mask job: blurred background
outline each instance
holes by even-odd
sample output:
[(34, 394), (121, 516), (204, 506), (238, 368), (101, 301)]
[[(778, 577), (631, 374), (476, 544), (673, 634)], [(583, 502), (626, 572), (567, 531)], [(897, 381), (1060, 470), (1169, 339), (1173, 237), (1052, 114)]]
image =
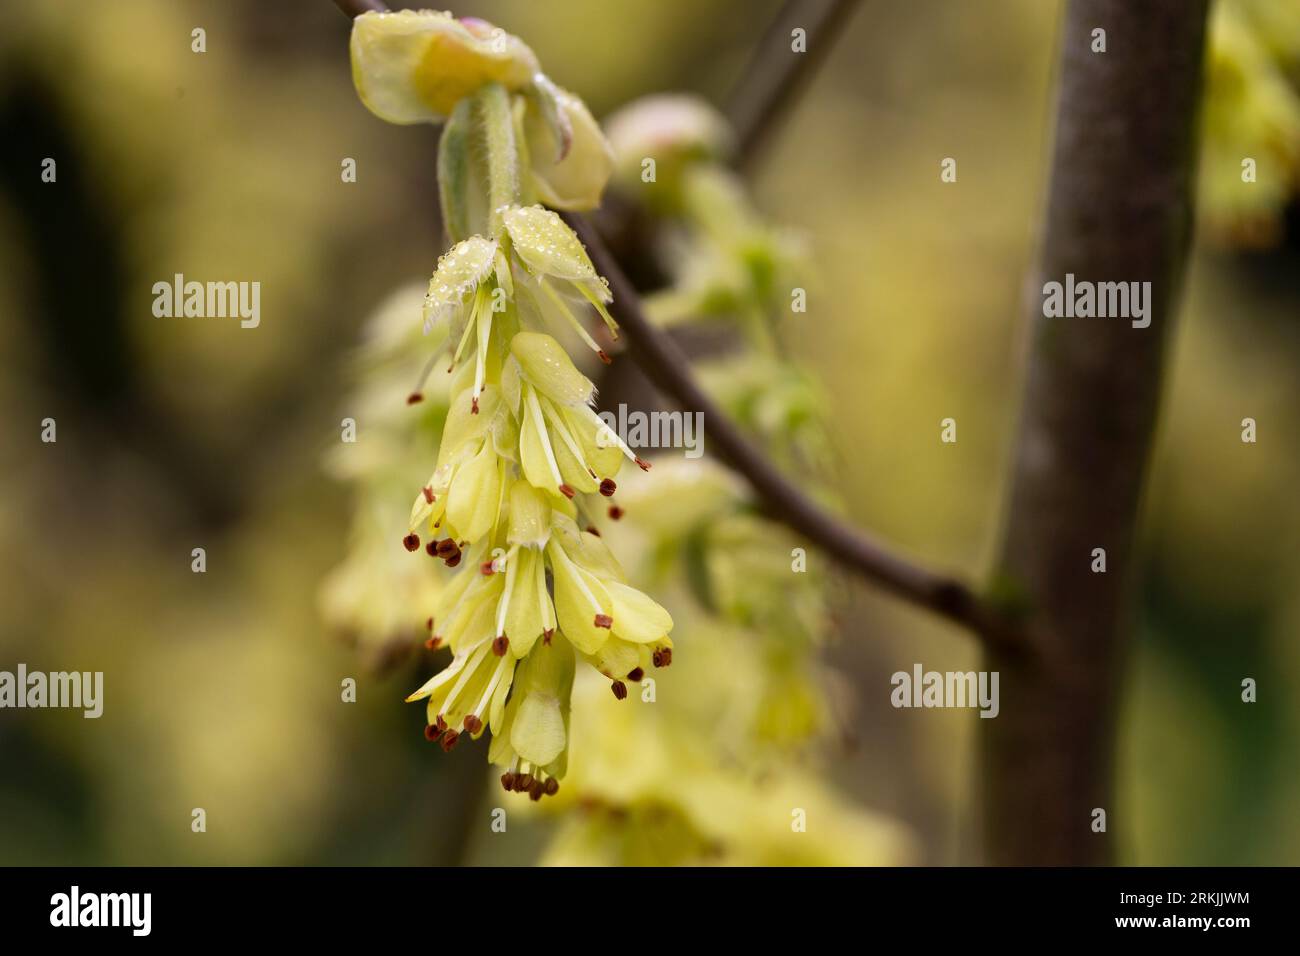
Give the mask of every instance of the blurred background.
[[(543, 815), (492, 841), (483, 744), (442, 754), (422, 739), (423, 710), (401, 702), (434, 668), (420, 653), (378, 670), (322, 624), (321, 583), (347, 553), (351, 495), (321, 465), (338, 438), (364, 321), (398, 286), (426, 280), (442, 248), (434, 173), (436, 129), (385, 125), (363, 108), (351, 87), (346, 21), (328, 0), (116, 0), (110, 3), (0, 1), (0, 408), (0, 669), (104, 671), (104, 717), (85, 721), (77, 711), (0, 711), (0, 864), (337, 864), (534, 863), (558, 824)], [(997, 534), (1003, 471), (1015, 423), (1023, 285), (1041, 215), (1060, 4), (1038, 0), (865, 0), (751, 179), (758, 208), (806, 235), (817, 275), (807, 314), (787, 316), (783, 339), (829, 395), (834, 488), (852, 518), (929, 563), (979, 577)], [(1202, 156), (1202, 221), (1174, 347), (1144, 525), (1139, 638), (1123, 697), (1118, 828), (1126, 864), (1279, 864), (1300, 862), (1300, 587), (1300, 511), (1297, 507), (1300, 349), (1300, 74), (1300, 24), (1281, 0), (1252, 5), (1275, 25), (1255, 33), (1220, 21)], [(824, 654), (855, 702), (852, 726), (808, 762), (847, 802), (887, 824), (909, 849), (861, 862), (971, 863), (974, 713), (891, 709), (888, 676), (919, 661), (935, 671), (976, 668), (975, 647), (951, 627), (852, 584), (836, 592), (836, 635)], [(643, 93), (686, 89), (722, 105), (779, 3), (732, 0), (501, 2), (459, 5), (525, 38), (555, 81), (581, 94), (599, 118)], [(261, 281), (261, 323), (154, 317), (152, 285), (180, 271), (188, 278)], [(1259, 156), (1260, 186), (1241, 199), (1239, 157)], [(957, 446), (935, 441), (940, 419), (959, 419)], [(939, 182), (940, 159), (959, 160), (958, 185)], [(1238, 441), (1243, 417), (1260, 422), (1256, 445)], [(1260, 681), (1258, 703), (1240, 703), (1242, 678)], [(43, 158), (57, 159), (57, 185), (40, 181)], [(207, 834), (190, 832), (193, 807), (207, 810)], [(39, 441), (44, 418), (57, 420), (57, 444)], [(357, 680), (357, 703), (340, 701), (340, 681)], [(356, 159), (356, 183), (340, 182), (342, 158)], [(207, 573), (191, 573), (194, 547), (206, 549)], [(206, 53), (190, 51), (194, 28), (206, 30)]]

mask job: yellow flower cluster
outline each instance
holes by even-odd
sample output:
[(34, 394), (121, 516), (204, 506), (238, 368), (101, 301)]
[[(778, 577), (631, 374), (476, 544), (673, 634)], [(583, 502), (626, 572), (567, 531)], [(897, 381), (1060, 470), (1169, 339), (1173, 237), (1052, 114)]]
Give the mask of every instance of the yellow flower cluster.
[(609, 354), (583, 322), (589, 306), (603, 319), (602, 336), (617, 338), (608, 289), (573, 232), (556, 213), (540, 204), (576, 210), (595, 206), (613, 167), (610, 147), (581, 100), (551, 84), (524, 42), (481, 20), (456, 20), (448, 14), (406, 11), (357, 17), (351, 45), (355, 85), (364, 104), (381, 117), (395, 123), (446, 122), (440, 144), (439, 173), (445, 225), (455, 244), (437, 264), (423, 304), (425, 329), (438, 329), (449, 361), (449, 408), (432, 474), (416, 496), (404, 545), (462, 569), (440, 593), (430, 621), (429, 648), (449, 647), (453, 661), (407, 699), (427, 702), (426, 736), (450, 750), (462, 736), (494, 735), (488, 757), (504, 769), (503, 786), (538, 797), (555, 793), (567, 764), (570, 695), (579, 658), (609, 679), (615, 698), (627, 697), (626, 681), (639, 682), (648, 668), (670, 663), (672, 618), (660, 605), (632, 586), (591, 522), (591, 501), (616, 493), (615, 477), (624, 458), (649, 468), (593, 411), (595, 389), (551, 331), (573, 333), (607, 363)]

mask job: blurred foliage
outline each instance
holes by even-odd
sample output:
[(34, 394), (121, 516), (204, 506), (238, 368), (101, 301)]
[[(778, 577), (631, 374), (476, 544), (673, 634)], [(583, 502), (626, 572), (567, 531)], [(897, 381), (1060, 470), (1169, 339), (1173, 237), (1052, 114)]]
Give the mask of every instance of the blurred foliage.
[[(0, 431), (1, 667), (105, 670), (105, 716), (7, 710), (0, 717), (0, 861), (107, 863), (525, 862), (638, 856), (604, 838), (609, 809), (596, 805), (554, 834), (543, 816), (501, 838), (487, 832), (482, 752), (430, 753), (400, 699), (427, 666), (422, 659), (376, 675), (320, 626), (317, 586), (346, 553), (351, 502), (319, 468), (346, 415), (359, 420), (357, 448), (383, 462), (395, 425), (353, 404), (350, 356), (366, 316), (399, 284), (425, 278), (440, 250), (432, 130), (395, 130), (373, 120), (355, 99), (346, 67), (347, 27), (331, 4), (125, 0), (112, 4), (3, 2), (0, 67), (0, 348), (7, 360), (0, 391), (9, 424)], [(1023, 279), (1040, 217), (1058, 3), (866, 2), (757, 173), (754, 207), (805, 234), (817, 274), (806, 315), (784, 313), (774, 333), (829, 399), (834, 484), (849, 515), (924, 560), (978, 575), (995, 535), (1003, 468), (1013, 427)], [(1113, 816), (1133, 863), (1294, 863), (1300, 856), (1300, 790), (1296, 460), (1300, 243), (1295, 192), (1296, 5), (1290, 0), (1217, 3), (1201, 180), (1205, 218), (1171, 365), (1144, 531), (1140, 634), (1120, 728), (1122, 813)], [(707, 859), (731, 833), (751, 834), (738, 861), (765, 862), (782, 852), (791, 804), (809, 809), (808, 862), (910, 849), (884, 815), (905, 823), (923, 862), (968, 861), (973, 753), (980, 722), (964, 712), (899, 712), (888, 707), (889, 674), (918, 660), (940, 671), (974, 666), (975, 651), (946, 625), (857, 589), (834, 609), (843, 636), (822, 658), (843, 673), (855, 704), (845, 748), (825, 764), (843, 796), (833, 796), (799, 764), (766, 782), (696, 772), (690, 726), (667, 728), (680, 790), (622, 811), (679, 834), (680, 859)], [(688, 89), (719, 103), (776, 5), (734, 2), (622, 4), (569, 0), (556, 4), (469, 3), (465, 8), (525, 36), (560, 84), (582, 93), (599, 116), (646, 91)], [(151, 316), (149, 287), (173, 275), (262, 281), (262, 327)], [(745, 690), (723, 629), (683, 640), (674, 673), (694, 654), (704, 686)], [(643, 708), (614, 712), (606, 691), (582, 726), (656, 734)], [(815, 829), (824, 801), (866, 817), (829, 849)], [(735, 799), (736, 819), (690, 818), (673, 808)], [(616, 793), (638, 769), (608, 766), (593, 782)], [(961, 423), (956, 447), (937, 443), (938, 421), (951, 414)], [(59, 186), (39, 183), (42, 157), (58, 156)], [(958, 157), (958, 184), (939, 183), (938, 161)], [(409, 621), (358, 621), (356, 630), (381, 635)], [(408, 587), (375, 569), (358, 588)], [(39, 444), (39, 421), (57, 418), (59, 443)], [(207, 547), (208, 573), (190, 574), (190, 548)], [(1260, 681), (1259, 704), (1239, 702), (1243, 677)], [(1242, 184), (1240, 159), (1259, 158), (1259, 182)], [(1240, 420), (1259, 421), (1259, 443), (1240, 443)], [(358, 679), (358, 704), (340, 702), (340, 680)], [(190, 810), (208, 809), (208, 833), (190, 833)], [(339, 182), (342, 157), (357, 159), (358, 183)], [(189, 52), (194, 27), (207, 29), (208, 53)]]

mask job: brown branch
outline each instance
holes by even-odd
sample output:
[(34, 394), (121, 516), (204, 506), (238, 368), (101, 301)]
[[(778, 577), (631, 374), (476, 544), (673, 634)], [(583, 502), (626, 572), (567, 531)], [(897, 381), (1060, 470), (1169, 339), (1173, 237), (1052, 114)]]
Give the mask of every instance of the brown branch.
[[(821, 64), (835, 41), (841, 35), (859, 0), (788, 0), (764, 35), (736, 86), (726, 111), (736, 136), (736, 166), (742, 169), (752, 168), (766, 144)], [(801, 53), (792, 51), (792, 29), (799, 26), (806, 31), (807, 49)]]
[(350, 18), (354, 18), (366, 12), (389, 12), (388, 6), (381, 0), (333, 0), (339, 9)]
[[(997, 577), (1025, 602), (1024, 631), (1042, 655), (1030, 661), (1007, 661), (995, 650), (986, 666), (1001, 673), (1002, 714), (982, 727), (985, 851), (990, 863), (1094, 865), (1112, 860), (1116, 819), (1112, 781), (1116, 701), (1130, 629), (1133, 552), (1141, 494), (1153, 436), (1165, 357), (1189, 246), (1196, 149), (1195, 122), (1201, 87), (1207, 0), (1071, 0), (1066, 10), (1049, 201), (1035, 289), (1072, 273), (1084, 282), (1150, 282), (1148, 328), (1136, 328), (1125, 318), (1044, 318), (1041, 298), (1035, 298), (1022, 414)], [(1092, 832), (1094, 809), (1110, 812), (1108, 832)], [(1092, 30), (1106, 29), (1108, 51), (1092, 52)], [(1092, 572), (1094, 548), (1105, 548), (1106, 573)]]

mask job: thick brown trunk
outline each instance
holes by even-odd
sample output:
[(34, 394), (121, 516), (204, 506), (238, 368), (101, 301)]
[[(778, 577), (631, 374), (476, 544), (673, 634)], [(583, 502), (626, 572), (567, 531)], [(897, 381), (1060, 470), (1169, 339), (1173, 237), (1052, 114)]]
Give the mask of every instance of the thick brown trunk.
[[(984, 850), (987, 861), (998, 864), (1099, 864), (1114, 860), (1114, 831), (1124, 825), (1112, 799), (1115, 708), (1130, 619), (1131, 558), (1142, 487), (1153, 434), (1167, 341), (1171, 332), (1191, 231), (1195, 159), (1195, 119), (1200, 96), (1206, 0), (1070, 0), (1066, 11), (1048, 212), (1033, 297), (1024, 398), (1007, 508), (1008, 521), (996, 569), (994, 592), (1023, 603), (1026, 631), (1035, 650), (1025, 659), (992, 650), (987, 667), (1000, 671), (1001, 714), (982, 722)], [(1081, 282), (1151, 282), (1150, 327), (1136, 329), (1127, 318), (1043, 317), (1043, 283), (1065, 281), (1068, 272)], [(1095, 548), (1105, 549), (1106, 573), (1091, 570)], [(1105, 29), (1106, 52), (1093, 52), (1093, 30)], [(1106, 810), (1106, 833), (1094, 832), (1093, 812)]]

